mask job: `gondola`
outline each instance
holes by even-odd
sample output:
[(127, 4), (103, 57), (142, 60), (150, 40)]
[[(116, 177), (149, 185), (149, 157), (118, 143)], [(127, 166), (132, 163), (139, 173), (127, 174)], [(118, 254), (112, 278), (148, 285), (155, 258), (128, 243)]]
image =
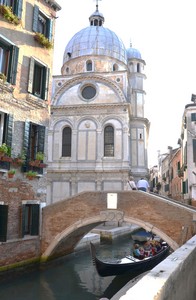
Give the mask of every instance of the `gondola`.
[(118, 260), (114, 262), (105, 262), (98, 259), (96, 255), (96, 251), (95, 247), (93, 243), (90, 243), (90, 247), (93, 264), (94, 264), (99, 275), (103, 277), (121, 275), (127, 273), (138, 273), (138, 271), (141, 275), (142, 273), (150, 270), (153, 268), (168, 256), (169, 252), (169, 247), (166, 243), (156, 255), (144, 258), (145, 259), (140, 260), (130, 255)]

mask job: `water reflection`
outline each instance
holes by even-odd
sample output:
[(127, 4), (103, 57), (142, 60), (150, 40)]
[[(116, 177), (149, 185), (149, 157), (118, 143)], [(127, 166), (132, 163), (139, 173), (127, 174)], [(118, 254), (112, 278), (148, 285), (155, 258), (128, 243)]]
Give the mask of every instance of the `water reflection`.
[[(90, 252), (90, 248), (76, 253), (69, 255), (62, 259), (60, 259), (47, 266), (45, 270), (34, 271), (0, 284), (0, 300), (8, 300), (12, 299), (17, 300), (22, 300), (26, 299), (31, 300), (60, 300), (64, 299), (69, 300), (97, 300), (102, 297), (106, 297), (110, 298), (114, 294), (128, 281), (132, 278), (131, 277), (121, 276), (116, 277), (112, 276), (102, 278), (97, 273), (92, 263)], [(113, 245), (104, 244), (97, 247), (98, 253), (102, 258), (118, 257), (122, 257), (125, 254), (129, 254), (132, 242), (129, 235), (125, 237), (116, 239), (112, 244)]]

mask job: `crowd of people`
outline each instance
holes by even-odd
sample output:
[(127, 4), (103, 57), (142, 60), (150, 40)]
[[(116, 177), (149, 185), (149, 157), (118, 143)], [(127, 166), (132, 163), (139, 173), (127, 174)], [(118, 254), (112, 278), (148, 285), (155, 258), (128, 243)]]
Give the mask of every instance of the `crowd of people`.
[(150, 240), (152, 241), (148, 241), (142, 246), (136, 243), (137, 244), (134, 244), (133, 252), (133, 256), (136, 258), (140, 259), (144, 259), (144, 258), (156, 255), (156, 253), (160, 251), (161, 249), (161, 243), (159, 241), (155, 240)]

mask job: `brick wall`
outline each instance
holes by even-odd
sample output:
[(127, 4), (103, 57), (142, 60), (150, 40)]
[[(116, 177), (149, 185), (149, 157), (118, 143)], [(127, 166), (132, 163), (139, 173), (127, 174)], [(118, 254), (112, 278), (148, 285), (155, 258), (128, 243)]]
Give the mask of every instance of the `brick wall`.
[(6, 243), (0, 243), (0, 251), (1, 255), (0, 262), (0, 273), (2, 270), (6, 270), (6, 266), (19, 263), (31, 260), (38, 260), (40, 255), (40, 241), (38, 237), (34, 238), (30, 237), (32, 238), (28, 238), (21, 240), (10, 241)]

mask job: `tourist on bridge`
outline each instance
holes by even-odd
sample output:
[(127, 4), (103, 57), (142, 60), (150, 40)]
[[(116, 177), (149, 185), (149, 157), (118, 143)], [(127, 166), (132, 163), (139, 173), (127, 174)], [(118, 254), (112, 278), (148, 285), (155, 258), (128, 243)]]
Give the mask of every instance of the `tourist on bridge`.
[(145, 192), (149, 191), (150, 186), (149, 185), (148, 181), (143, 178), (141, 178), (137, 183), (137, 189)]
[(137, 190), (136, 183), (135, 185), (134, 179), (131, 175), (127, 183), (126, 190)]

